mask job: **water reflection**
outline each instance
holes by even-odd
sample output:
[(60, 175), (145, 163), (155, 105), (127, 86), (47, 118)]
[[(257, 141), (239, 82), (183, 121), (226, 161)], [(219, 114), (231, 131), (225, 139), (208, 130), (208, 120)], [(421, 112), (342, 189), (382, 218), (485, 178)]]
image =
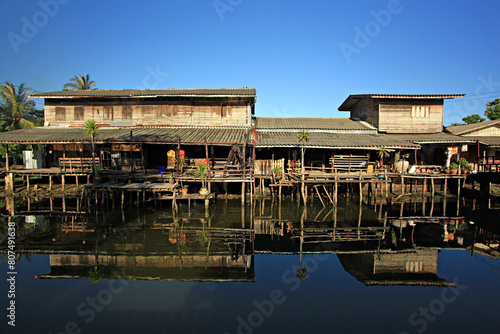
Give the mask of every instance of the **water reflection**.
[[(454, 209), (460, 205), (441, 198), (434, 198), (430, 204), (427, 199), (407, 199), (399, 202), (385, 203), (369, 200), (365, 203), (342, 201), (336, 206), (325, 207), (313, 204), (305, 207), (294, 201), (255, 200), (251, 205), (241, 206), (239, 200), (220, 200), (208, 210), (201, 204), (182, 205), (177, 211), (165, 206), (130, 207), (124, 210), (114, 208), (82, 211), (78, 198), (67, 198), (23, 201), (7, 199), (1, 219), (16, 223), (17, 252), (21, 254), (50, 254), (50, 272), (37, 274), (38, 279), (61, 278), (80, 278), (98, 282), (102, 279), (200, 281), (233, 281), (256, 282), (254, 254), (299, 254), (301, 263), (297, 268), (297, 279), (307, 279), (307, 269), (302, 262), (303, 254), (336, 253), (344, 270), (366, 285), (395, 285), (450, 286), (454, 284), (437, 276), (438, 253), (442, 249), (461, 249), (483, 253), (498, 259), (498, 234), (472, 225)], [(2, 248), (5, 248), (6, 234), (4, 230), (1, 236)]]

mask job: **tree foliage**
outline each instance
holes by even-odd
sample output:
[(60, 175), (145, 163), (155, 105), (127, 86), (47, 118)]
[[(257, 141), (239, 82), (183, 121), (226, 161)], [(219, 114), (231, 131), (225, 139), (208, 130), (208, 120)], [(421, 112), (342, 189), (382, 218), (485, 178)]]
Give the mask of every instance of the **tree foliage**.
[(5, 130), (12, 130), (22, 128), (33, 127), (35, 124), (27, 116), (31, 115), (35, 110), (35, 102), (28, 97), (33, 91), (32, 87), (28, 87), (23, 83), (16, 87), (15, 85), (8, 81), (4, 83), (0, 84), (0, 127)]
[(478, 114), (472, 114), (474, 115), (469, 115), (461, 119), (467, 124), (472, 124), (477, 123), (484, 122), (486, 119), (482, 117)]
[(493, 101), (487, 103), (486, 105), (486, 109), (484, 114), (491, 120), (496, 120), (500, 119), (500, 98), (498, 98)]
[(69, 81), (69, 82), (63, 85), (63, 89), (66, 90), (94, 90), (98, 88), (95, 88), (96, 84), (95, 81), (91, 80), (89, 74), (85, 76), (84, 76), (80, 74), (72, 77)]

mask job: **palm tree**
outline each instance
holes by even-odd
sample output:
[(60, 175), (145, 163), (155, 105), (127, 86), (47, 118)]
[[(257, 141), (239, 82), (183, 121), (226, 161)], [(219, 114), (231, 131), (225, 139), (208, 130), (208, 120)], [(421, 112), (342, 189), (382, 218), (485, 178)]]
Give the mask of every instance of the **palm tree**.
[(93, 164), (94, 176), (97, 177), (97, 172), (95, 162), (95, 151), (94, 138), (98, 136), (99, 135), (98, 131), (98, 127), (94, 119), (90, 120), (87, 120), (85, 123), (86, 134), (90, 136), (92, 147), (92, 160)]
[(98, 88), (94, 88), (96, 84), (93, 80), (91, 81), (88, 73), (86, 76), (79, 74), (72, 77), (69, 82), (63, 85), (63, 89), (66, 90), (94, 90)]
[(304, 142), (310, 142), (310, 135), (309, 131), (305, 130), (301, 130), (303, 131), (299, 131), (298, 136), (299, 143), (302, 143), (301, 152), (301, 171), (303, 175), (304, 173), (304, 157), (305, 151)]
[(10, 125), (10, 129), (15, 129), (33, 127), (33, 123), (24, 118), (26, 114), (33, 111), (35, 107), (35, 104), (33, 100), (29, 99), (29, 95), (34, 90), (30, 87), (26, 87), (24, 82), (16, 88), (11, 82), (7, 81), (0, 85), (0, 109), (6, 120)]
[(377, 153), (380, 159), (380, 167), (381, 169), (383, 165), (383, 161), (384, 157), (389, 156), (389, 153), (386, 147), (387, 146), (382, 145), (377, 151)]

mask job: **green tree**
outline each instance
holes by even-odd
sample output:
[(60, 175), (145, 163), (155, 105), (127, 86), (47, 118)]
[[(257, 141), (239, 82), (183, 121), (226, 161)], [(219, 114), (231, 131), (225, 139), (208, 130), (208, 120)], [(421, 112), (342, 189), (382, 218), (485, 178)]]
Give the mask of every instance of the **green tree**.
[(498, 98), (493, 101), (487, 103), (486, 106), (486, 110), (484, 114), (491, 120), (496, 120), (500, 119), (500, 98)]
[(2, 120), (8, 124), (7, 130), (12, 130), (22, 128), (33, 127), (34, 123), (26, 119), (26, 115), (33, 111), (35, 108), (35, 104), (33, 100), (29, 99), (29, 95), (34, 90), (30, 87), (26, 87), (24, 82), (16, 88), (11, 82), (7, 81), (0, 85), (0, 109), (2, 116)]
[(474, 115), (469, 115), (461, 119), (467, 124), (472, 124), (477, 123), (484, 122), (486, 119), (482, 117), (478, 114), (472, 114)]
[(92, 79), (91, 81), (88, 73), (86, 76), (79, 74), (70, 79), (69, 82), (63, 85), (63, 89), (66, 90), (95, 90), (96, 83)]
[(94, 139), (99, 135), (98, 128), (97, 124), (96, 124), (95, 120), (91, 119), (93, 120), (87, 120), (85, 123), (86, 134), (90, 137), (92, 146), (92, 158), (93, 166), (94, 176), (97, 177), (97, 171), (95, 163), (95, 148)]
[(310, 132), (306, 130), (301, 130), (300, 132), (299, 130), (298, 137), (299, 143), (301, 143), (302, 144), (301, 149), (301, 166), (302, 174), (304, 174), (304, 158), (305, 150), (304, 143), (307, 142), (307, 143), (310, 142)]
[(382, 168), (383, 164), (383, 158), (389, 156), (389, 152), (386, 147), (387, 146), (382, 145), (377, 151), (378, 157), (379, 155), (380, 163), (380, 168)]

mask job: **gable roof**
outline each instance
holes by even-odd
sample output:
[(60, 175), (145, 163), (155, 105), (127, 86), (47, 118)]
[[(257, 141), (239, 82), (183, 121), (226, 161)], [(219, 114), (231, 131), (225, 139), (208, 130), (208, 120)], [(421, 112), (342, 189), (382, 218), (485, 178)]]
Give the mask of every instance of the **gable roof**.
[(102, 90), (98, 89), (94, 90), (68, 90), (40, 93), (34, 93), (30, 95), (30, 98), (71, 98), (94, 97), (113, 97), (117, 98), (138, 97), (162, 97), (166, 96), (173, 97), (240, 97), (256, 97), (256, 88), (200, 88), (198, 89), (106, 89)]
[(358, 134), (348, 133), (344, 134), (323, 132), (317, 132), (311, 133), (309, 142), (299, 143), (297, 134), (289, 131), (273, 131), (269, 132), (259, 132), (259, 140), (256, 144), (256, 147), (299, 147), (302, 145), (313, 148), (359, 149), (366, 149), (375, 150), (383, 146), (390, 148), (397, 148), (416, 149), (421, 148), (419, 144), (412, 143), (406, 140), (397, 137), (384, 134)]
[(461, 135), (469, 133), (487, 128), (493, 126), (500, 125), (500, 120), (495, 120), (491, 121), (487, 121), (478, 123), (459, 125), (447, 127), (446, 130), (453, 134), (457, 135)]
[(304, 130), (320, 130), (347, 131), (358, 132), (362, 131), (375, 132), (376, 134), (376, 129), (367, 123), (353, 120), (348, 118), (315, 117), (314, 117), (255, 117), (255, 127), (257, 130), (262, 132), (272, 130), (284, 131), (289, 130), (297, 131)]
[(446, 99), (463, 98), (466, 94), (354, 94), (349, 96), (341, 105), (338, 109), (340, 111), (350, 111), (353, 106), (362, 98), (369, 98), (376, 99), (374, 98), (393, 99)]

